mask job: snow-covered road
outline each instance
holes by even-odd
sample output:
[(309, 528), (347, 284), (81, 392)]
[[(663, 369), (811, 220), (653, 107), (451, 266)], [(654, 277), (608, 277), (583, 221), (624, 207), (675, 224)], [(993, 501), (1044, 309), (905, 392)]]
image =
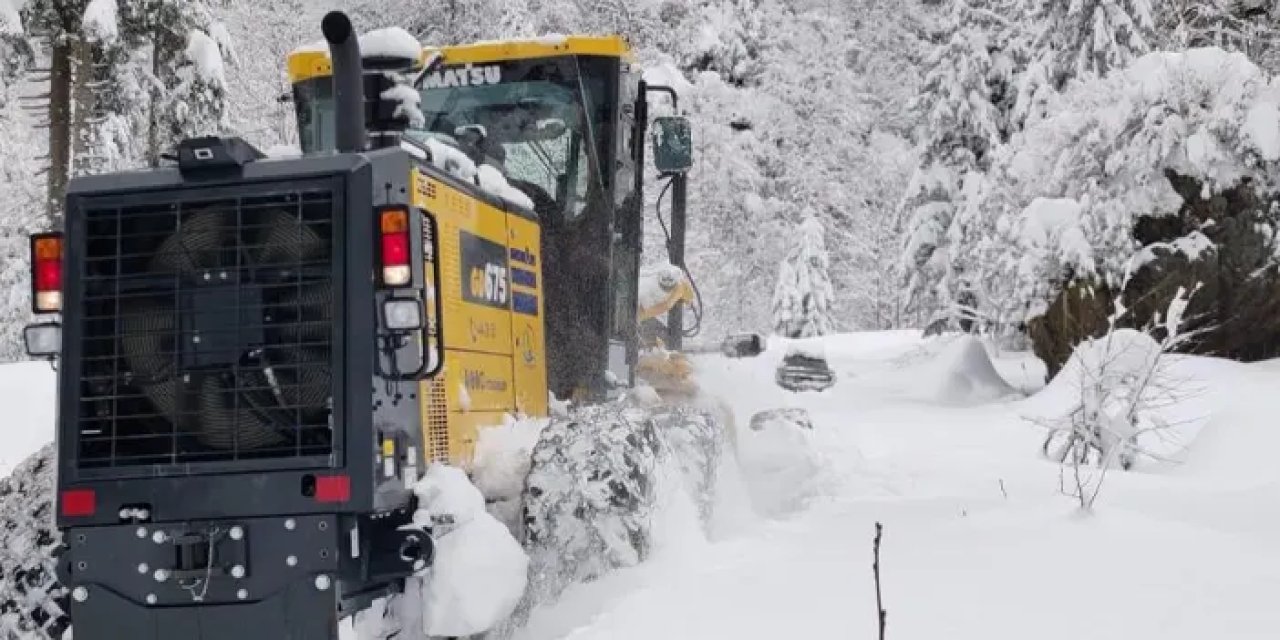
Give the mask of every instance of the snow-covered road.
[[(570, 589), (559, 601), (536, 610), (517, 640), (872, 638), (876, 630), (870, 546), (876, 521), (884, 524), (883, 570), (890, 639), (899, 640), (1011, 640), (1260, 639), (1280, 636), (1280, 544), (1280, 465), (1275, 465), (1280, 436), (1273, 417), (1280, 414), (1280, 361), (1247, 365), (1202, 358), (1180, 359), (1175, 368), (1188, 396), (1176, 410), (1188, 449), (1179, 465), (1144, 464), (1136, 471), (1109, 475), (1094, 515), (1082, 516), (1060, 491), (1059, 469), (1039, 456), (1040, 432), (1022, 417), (1054, 406), (1053, 387), (1024, 399), (1019, 391), (1037, 391), (1043, 368), (1023, 353), (993, 357), (998, 377), (973, 348), (952, 338), (924, 342), (912, 332), (832, 336), (824, 342), (839, 383), (824, 394), (788, 394), (773, 384), (773, 368), (782, 353), (774, 348), (759, 359), (732, 361), (709, 355), (699, 361), (702, 385), (733, 406), (745, 458), (755, 458), (726, 481), (720, 517), (710, 536), (700, 527), (691, 502), (673, 499), (657, 521), (658, 547), (652, 561)], [(10, 426), (0, 464), (7, 468), (48, 440), (52, 419), (53, 374), (45, 363), (0, 366), (0, 395)], [(814, 419), (810, 458), (785, 451), (787, 442), (758, 442), (743, 431), (755, 411), (788, 406), (807, 408)], [(758, 464), (777, 453), (774, 466)]]
[[(520, 640), (874, 638), (876, 624), (870, 548), (876, 521), (884, 523), (883, 568), (890, 637), (896, 640), (955, 638), (1019, 640), (1273, 638), (1280, 632), (1280, 609), (1272, 602), (1280, 584), (1280, 471), (1271, 463), (1280, 437), (1270, 419), (1279, 409), (1280, 364), (1241, 365), (1208, 359), (1189, 359), (1176, 365), (1187, 380), (1189, 397), (1178, 410), (1188, 421), (1182, 432), (1196, 437), (1183, 464), (1110, 476), (1094, 515), (1082, 516), (1060, 491), (1058, 467), (1039, 457), (1040, 432), (1021, 417), (1046, 399), (993, 399), (996, 384), (961, 344), (946, 340), (923, 344), (911, 334), (868, 334), (828, 339), (828, 355), (841, 378), (836, 387), (820, 395), (790, 396), (771, 384), (775, 350), (760, 360), (728, 362), (714, 356), (701, 362), (704, 384), (730, 401), (742, 423), (756, 410), (784, 405), (809, 408), (825, 469), (811, 496), (787, 512), (738, 521), (709, 541), (690, 518), (675, 510), (662, 523), (668, 534), (658, 557), (648, 564), (572, 590), (559, 603), (540, 609), (519, 636)], [(995, 358), (996, 367), (1014, 386), (1031, 391), (1043, 370), (1036, 361), (1016, 355)]]

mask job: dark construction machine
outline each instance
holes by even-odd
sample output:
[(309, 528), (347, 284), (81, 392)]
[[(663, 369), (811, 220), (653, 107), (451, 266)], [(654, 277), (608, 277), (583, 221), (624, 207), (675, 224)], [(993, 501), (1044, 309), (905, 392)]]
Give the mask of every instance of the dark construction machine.
[[(26, 328), (29, 353), (59, 359), (56, 520), (66, 548), (56, 562), (76, 640), (316, 640), (337, 638), (338, 620), (397, 590), (433, 560), (432, 531), (412, 525), (415, 484), (429, 463), (467, 466), (478, 431), (512, 415), (547, 416), (550, 396), (602, 402), (633, 384), (643, 357), (638, 318), (646, 145), (654, 138), (655, 166), (678, 194), (672, 241), (683, 253), (683, 183), (692, 156), (688, 123), (679, 117), (649, 118), (648, 97), (668, 89), (646, 85), (620, 37), (587, 37), (461, 46), (398, 55), (385, 45), (365, 56), (345, 14), (330, 13), (321, 26), (329, 49), (302, 49), (289, 58), (303, 154), (270, 160), (239, 139), (199, 138), (180, 143), (171, 167), (74, 179), (68, 189), (64, 230), (32, 236), (34, 311), (62, 317)], [(683, 323), (676, 319), (665, 344), (678, 350)], [(686, 291), (674, 277), (662, 290)]]

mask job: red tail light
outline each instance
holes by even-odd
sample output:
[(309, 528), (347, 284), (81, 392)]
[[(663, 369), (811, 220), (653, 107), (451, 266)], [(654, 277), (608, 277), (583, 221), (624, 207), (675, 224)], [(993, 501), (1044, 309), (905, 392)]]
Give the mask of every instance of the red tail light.
[(96, 495), (94, 489), (74, 489), (61, 492), (60, 505), (61, 514), (65, 517), (81, 517), (92, 516), (96, 510)]
[(331, 476), (316, 476), (315, 493), (315, 499), (322, 503), (338, 503), (349, 502), (351, 495), (351, 488), (350, 477), (345, 475), (335, 475)]
[(60, 311), (62, 306), (62, 273), (63, 237), (59, 232), (31, 235), (33, 310), (37, 313), (51, 313)]
[(396, 208), (382, 211), (380, 215), (380, 238), (382, 277), (382, 284), (389, 286), (404, 286), (409, 284), (411, 280), (410, 260), (411, 248), (409, 234), (408, 213), (406, 209)]

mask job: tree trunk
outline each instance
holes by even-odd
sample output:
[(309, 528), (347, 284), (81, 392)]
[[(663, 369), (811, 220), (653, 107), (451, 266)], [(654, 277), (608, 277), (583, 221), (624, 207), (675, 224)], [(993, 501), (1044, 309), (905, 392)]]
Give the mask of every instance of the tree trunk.
[(61, 227), (63, 212), (63, 203), (70, 169), (72, 108), (71, 101), (73, 75), (72, 70), (72, 47), (65, 38), (55, 36), (52, 42), (51, 53), (49, 111), (49, 159), (47, 214), (52, 228)]
[(72, 136), (72, 175), (84, 175), (93, 173), (94, 165), (91, 148), (91, 130), (97, 102), (95, 95), (91, 88), (95, 74), (94, 45), (86, 38), (79, 38), (74, 47), (75, 69), (72, 96), (73, 117), (71, 130)]

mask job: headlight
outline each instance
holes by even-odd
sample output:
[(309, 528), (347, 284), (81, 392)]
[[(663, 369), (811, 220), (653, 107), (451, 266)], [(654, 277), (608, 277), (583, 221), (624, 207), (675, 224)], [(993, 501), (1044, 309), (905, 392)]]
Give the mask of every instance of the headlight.
[(421, 303), (417, 300), (387, 300), (383, 305), (385, 324), (388, 329), (398, 331), (409, 331), (418, 330), (423, 327), (423, 316)]
[(24, 344), (27, 354), (33, 357), (49, 357), (59, 355), (61, 346), (61, 326), (56, 323), (42, 323), (44, 324), (31, 325), (24, 328)]

